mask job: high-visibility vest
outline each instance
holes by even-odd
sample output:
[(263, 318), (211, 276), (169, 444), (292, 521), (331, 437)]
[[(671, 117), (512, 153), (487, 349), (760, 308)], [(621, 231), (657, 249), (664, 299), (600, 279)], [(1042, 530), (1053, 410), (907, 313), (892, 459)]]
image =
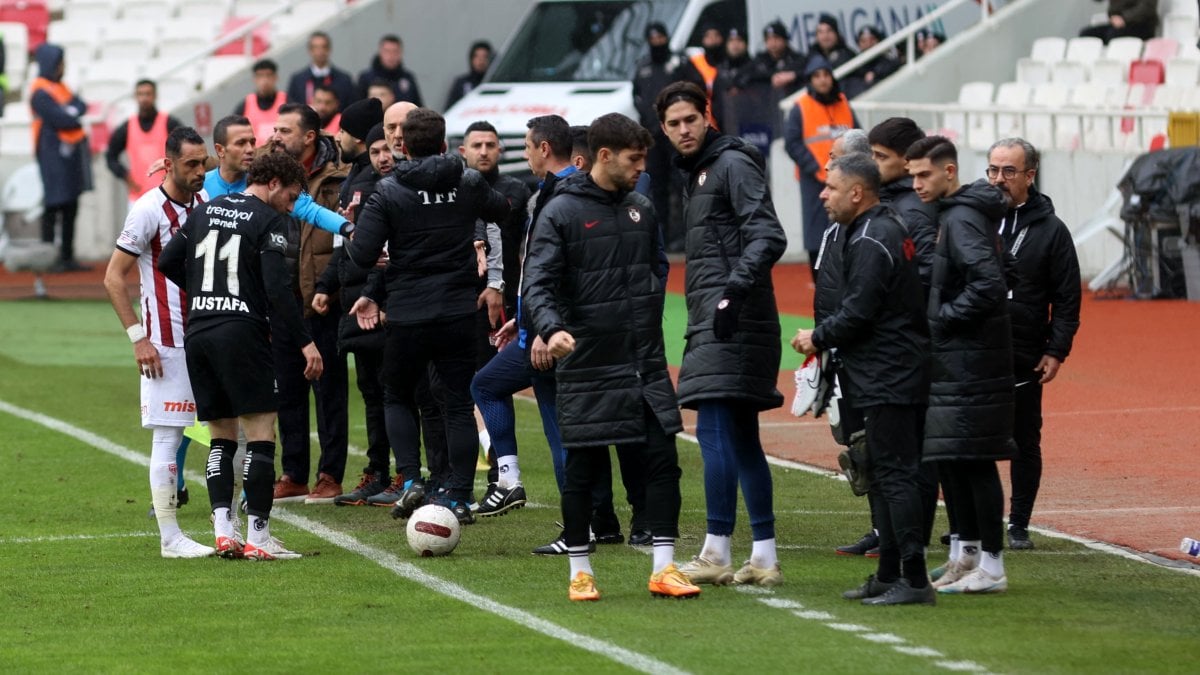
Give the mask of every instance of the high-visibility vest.
[(819, 102), (806, 91), (797, 98), (796, 104), (802, 117), (803, 125), (802, 133), (805, 144), (814, 157), (819, 168), (815, 178), (823, 184), (826, 180), (826, 165), (829, 161), (831, 148), (835, 140), (854, 125), (853, 113), (845, 95), (840, 93), (837, 102), (827, 105)]
[(126, 151), (129, 161), (129, 174), (135, 184), (129, 191), (130, 200), (135, 200), (159, 183), (161, 179), (147, 176), (147, 171), (152, 163), (163, 156), (166, 141), (168, 137), (167, 126), (168, 114), (159, 111), (149, 132), (142, 131), (137, 115), (131, 116), (127, 123), (127, 134)]
[(713, 113), (714, 84), (718, 75), (718, 69), (710, 64), (703, 53), (699, 53), (692, 56), (690, 60), (692, 64), (700, 74), (705, 83), (706, 96), (707, 100), (707, 112), (706, 116), (709, 124), (712, 128), (720, 130)]
[(244, 114), (250, 122), (255, 134), (256, 145), (263, 146), (274, 135), (274, 126), (279, 114), (279, 110), (286, 102), (286, 94), (281, 91), (276, 94), (275, 100), (271, 108), (267, 110), (261, 110), (258, 106), (256, 94), (252, 93), (246, 96), (244, 106)]
[(340, 128), (341, 113), (337, 113), (323, 129), (326, 132), (332, 135), (336, 135)]
[[(62, 82), (55, 82), (43, 77), (37, 77), (32, 84), (30, 91), (30, 99), (37, 91), (44, 91), (57, 103), (61, 106), (69, 104), (75, 97), (72, 91)], [(86, 134), (83, 128), (78, 129), (58, 130), (57, 135), (61, 142), (74, 145), (86, 140)], [(40, 116), (34, 111), (32, 115), (31, 127), (35, 152), (43, 122)]]

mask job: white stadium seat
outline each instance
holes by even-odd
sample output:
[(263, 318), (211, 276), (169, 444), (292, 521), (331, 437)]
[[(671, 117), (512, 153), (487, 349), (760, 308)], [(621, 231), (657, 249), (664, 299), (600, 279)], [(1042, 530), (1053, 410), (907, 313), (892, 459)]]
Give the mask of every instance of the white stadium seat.
[(1067, 48), (1067, 41), (1063, 38), (1055, 36), (1037, 38), (1034, 42), (1030, 54), (1031, 59), (1045, 63), (1053, 63), (1063, 59)]
[(1050, 81), (1050, 66), (1046, 62), (1038, 61), (1028, 58), (1020, 58), (1017, 63), (1016, 76), (1017, 81), (1022, 82), (1031, 86), (1035, 86), (1046, 83)]
[(1091, 63), (1091, 67), (1089, 81), (1100, 84), (1115, 85), (1122, 84), (1127, 81), (1128, 71), (1128, 65), (1118, 61), (1109, 59), (1097, 59)]
[[(960, 142), (970, 142), (973, 127), (985, 124), (982, 119), (991, 115), (982, 113), (946, 112), (943, 123), (945, 128), (951, 130)], [(960, 106), (973, 107), (986, 107), (991, 104), (995, 86), (990, 82), (967, 82), (961, 87), (957, 102)], [(975, 133), (986, 133), (986, 129), (980, 129)], [(990, 133), (994, 136), (994, 130)]]
[(99, 46), (99, 58), (103, 59), (148, 60), (154, 52), (158, 39), (157, 31), (145, 22), (139, 21), (114, 21), (108, 23)]
[(208, 58), (205, 62), (201, 82), (202, 88), (206, 90), (213, 87), (234, 75), (242, 71), (248, 72), (251, 64), (251, 58), (241, 55), (215, 56)]
[(1189, 87), (1195, 87), (1200, 81), (1200, 61), (1183, 58), (1173, 58), (1166, 62), (1166, 69), (1165, 84), (1170, 86)]
[[(1053, 118), (1050, 113), (1031, 112), (1025, 116), (1025, 138), (1038, 147), (1049, 147), (1054, 144)], [(1030, 108), (1060, 108), (1066, 105), (1069, 94), (1069, 89), (1060, 85), (1049, 83), (1034, 86), (1030, 102)]]
[(152, 21), (157, 22), (168, 19), (174, 16), (177, 8), (175, 0), (123, 0), (121, 4), (121, 17), (126, 21)]
[(996, 119), (996, 135), (1001, 138), (1020, 137), (1024, 135), (1024, 126), (1021, 112), (1027, 108), (1032, 94), (1032, 88), (1028, 84), (1013, 81), (1001, 84), (996, 91), (994, 105), (997, 110)]
[(7, 116), (0, 118), (0, 154), (6, 157), (23, 156), (31, 156), (33, 152), (33, 141), (30, 121), (11, 119)]
[(103, 26), (117, 17), (119, 5), (117, 0), (71, 0), (64, 6), (64, 19), (74, 22), (88, 23), (94, 26)]
[(1069, 61), (1062, 61), (1051, 65), (1051, 81), (1059, 85), (1071, 87), (1081, 84), (1087, 81), (1087, 68), (1081, 63)]
[(1176, 40), (1182, 46), (1195, 45), (1197, 41), (1198, 22), (1196, 17), (1184, 14), (1177, 14), (1173, 13), (1165, 16), (1162, 21), (1162, 36)]
[(1099, 38), (1093, 37), (1076, 37), (1069, 40), (1064, 58), (1064, 60), (1077, 62), (1087, 64), (1101, 57), (1104, 50), (1104, 44)]
[(1144, 43), (1140, 38), (1132, 37), (1118, 37), (1109, 41), (1103, 57), (1123, 62), (1127, 64), (1140, 59), (1144, 47)]
[(69, 66), (72, 61), (79, 61), (90, 62), (94, 57), (101, 32), (96, 25), (65, 20), (63, 21), (52, 21), (47, 27), (47, 41), (63, 48)]
[(4, 75), (7, 75), (10, 90), (20, 91), (24, 84), (26, 71), (28, 64), (28, 30), (25, 24), (16, 22), (0, 22), (0, 35), (4, 37), (5, 61)]

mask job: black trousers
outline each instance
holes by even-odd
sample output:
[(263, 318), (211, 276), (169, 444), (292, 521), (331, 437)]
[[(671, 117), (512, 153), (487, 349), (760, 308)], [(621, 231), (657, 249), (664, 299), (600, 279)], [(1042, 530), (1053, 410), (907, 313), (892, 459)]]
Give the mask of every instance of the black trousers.
[(1024, 529), (1028, 527), (1037, 494), (1039, 490), (1042, 471), (1041, 434), (1042, 424), (1042, 385), (1035, 380), (1015, 388), (1014, 440), (1018, 448), (1018, 455), (1012, 460), (1010, 470), (1011, 483), (1010, 526)]
[(452, 500), (469, 501), (473, 486), (478, 442), (470, 386), (475, 364), (474, 314), (445, 320), (413, 325), (388, 324), (385, 351), (385, 413), (388, 437), (397, 457), (397, 471), (409, 480), (420, 475), (420, 443), (418, 422), (417, 390), (432, 368), (440, 385), (430, 385), (442, 398), (449, 474), (442, 484)]
[(327, 474), (340, 483), (344, 477), (347, 459), (348, 433), (348, 375), (346, 357), (338, 353), (337, 344), (340, 309), (333, 309), (326, 315), (315, 315), (304, 320), (323, 360), (324, 368), (322, 375), (312, 383), (304, 378), (305, 362), (296, 336), (287, 334), (278, 322), (272, 322), (272, 343), (279, 400), (279, 420), (282, 472), (298, 483), (308, 484), (311, 468), (309, 392), (311, 387), (316, 405), (317, 428), (320, 450), (317, 472)]
[(388, 476), (391, 461), (384, 414), (383, 359), (383, 351), (379, 349), (358, 349), (354, 354), (357, 387), (363, 399), (365, 411), (365, 419), (368, 444), (366, 451), (368, 463), (363, 472)]
[(992, 553), (999, 553), (1003, 548), (1003, 515), (1004, 497), (996, 462), (988, 460), (945, 461), (943, 480), (951, 487), (946, 493), (947, 510), (953, 520), (952, 532), (958, 532), (960, 540), (980, 540), (982, 550)]
[(924, 523), (919, 477), (922, 408), (918, 406), (875, 406), (863, 410), (867, 449), (870, 460), (872, 477), (870, 493), (877, 508), (881, 560), (885, 557), (907, 561), (924, 556)]
[[(654, 536), (678, 538), (678, 523), (681, 501), (679, 482), (681, 477), (674, 434), (666, 433), (651, 410), (644, 406), (647, 433), (645, 442), (616, 445), (616, 449), (621, 466), (640, 466), (645, 480), (644, 494), (645, 498), (644, 519), (640, 525)], [(586, 546), (589, 538), (589, 526), (592, 516), (592, 493), (595, 482), (605, 480), (601, 466), (609, 463), (608, 446), (566, 448), (566, 477), (562, 497), (562, 509), (565, 543), (569, 546)]]
[(41, 226), (42, 241), (46, 243), (54, 243), (55, 225), (61, 225), (61, 259), (65, 261), (74, 260), (73, 245), (75, 226), (79, 203), (77, 199), (63, 204), (45, 207), (42, 215)]
[[(450, 465), (448, 454), (446, 403), (446, 398), (442, 382), (432, 363), (427, 366), (425, 374), (417, 385), (415, 398), (420, 418), (420, 426), (427, 467), (430, 475), (430, 486), (435, 489), (444, 485), (450, 474)], [(398, 472), (401, 462), (397, 454)]]
[[(931, 542), (939, 493), (939, 477), (936, 463), (918, 462), (917, 484), (920, 497), (922, 516), (922, 541), (924, 546), (929, 546)], [(880, 528), (878, 514), (880, 510), (879, 499), (876, 495), (869, 493), (868, 498), (871, 511), (871, 520), (872, 526), (877, 532)], [(918, 411), (918, 450), (920, 450), (924, 437), (925, 409), (923, 405)]]

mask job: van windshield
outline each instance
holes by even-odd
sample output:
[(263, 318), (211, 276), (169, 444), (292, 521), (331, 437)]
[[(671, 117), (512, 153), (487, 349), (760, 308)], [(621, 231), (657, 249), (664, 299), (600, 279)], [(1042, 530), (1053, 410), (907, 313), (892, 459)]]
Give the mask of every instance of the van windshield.
[(686, 5), (686, 0), (629, 0), (613, 1), (544, 2), (537, 5), (489, 75), (486, 81), (503, 82), (542, 82), (630, 80), (633, 76), (638, 59), (647, 53), (644, 31), (649, 22), (659, 21), (670, 29), (676, 25)]

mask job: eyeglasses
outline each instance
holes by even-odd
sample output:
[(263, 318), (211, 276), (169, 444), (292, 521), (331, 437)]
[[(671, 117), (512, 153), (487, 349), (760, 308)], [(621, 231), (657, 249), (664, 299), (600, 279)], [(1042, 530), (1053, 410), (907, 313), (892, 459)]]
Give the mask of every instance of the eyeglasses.
[(986, 174), (989, 179), (994, 179), (998, 176), (1002, 175), (1006, 180), (1010, 180), (1014, 178), (1020, 173), (1025, 173), (1027, 169), (1018, 169), (1012, 166), (998, 167), (990, 164), (986, 169)]

